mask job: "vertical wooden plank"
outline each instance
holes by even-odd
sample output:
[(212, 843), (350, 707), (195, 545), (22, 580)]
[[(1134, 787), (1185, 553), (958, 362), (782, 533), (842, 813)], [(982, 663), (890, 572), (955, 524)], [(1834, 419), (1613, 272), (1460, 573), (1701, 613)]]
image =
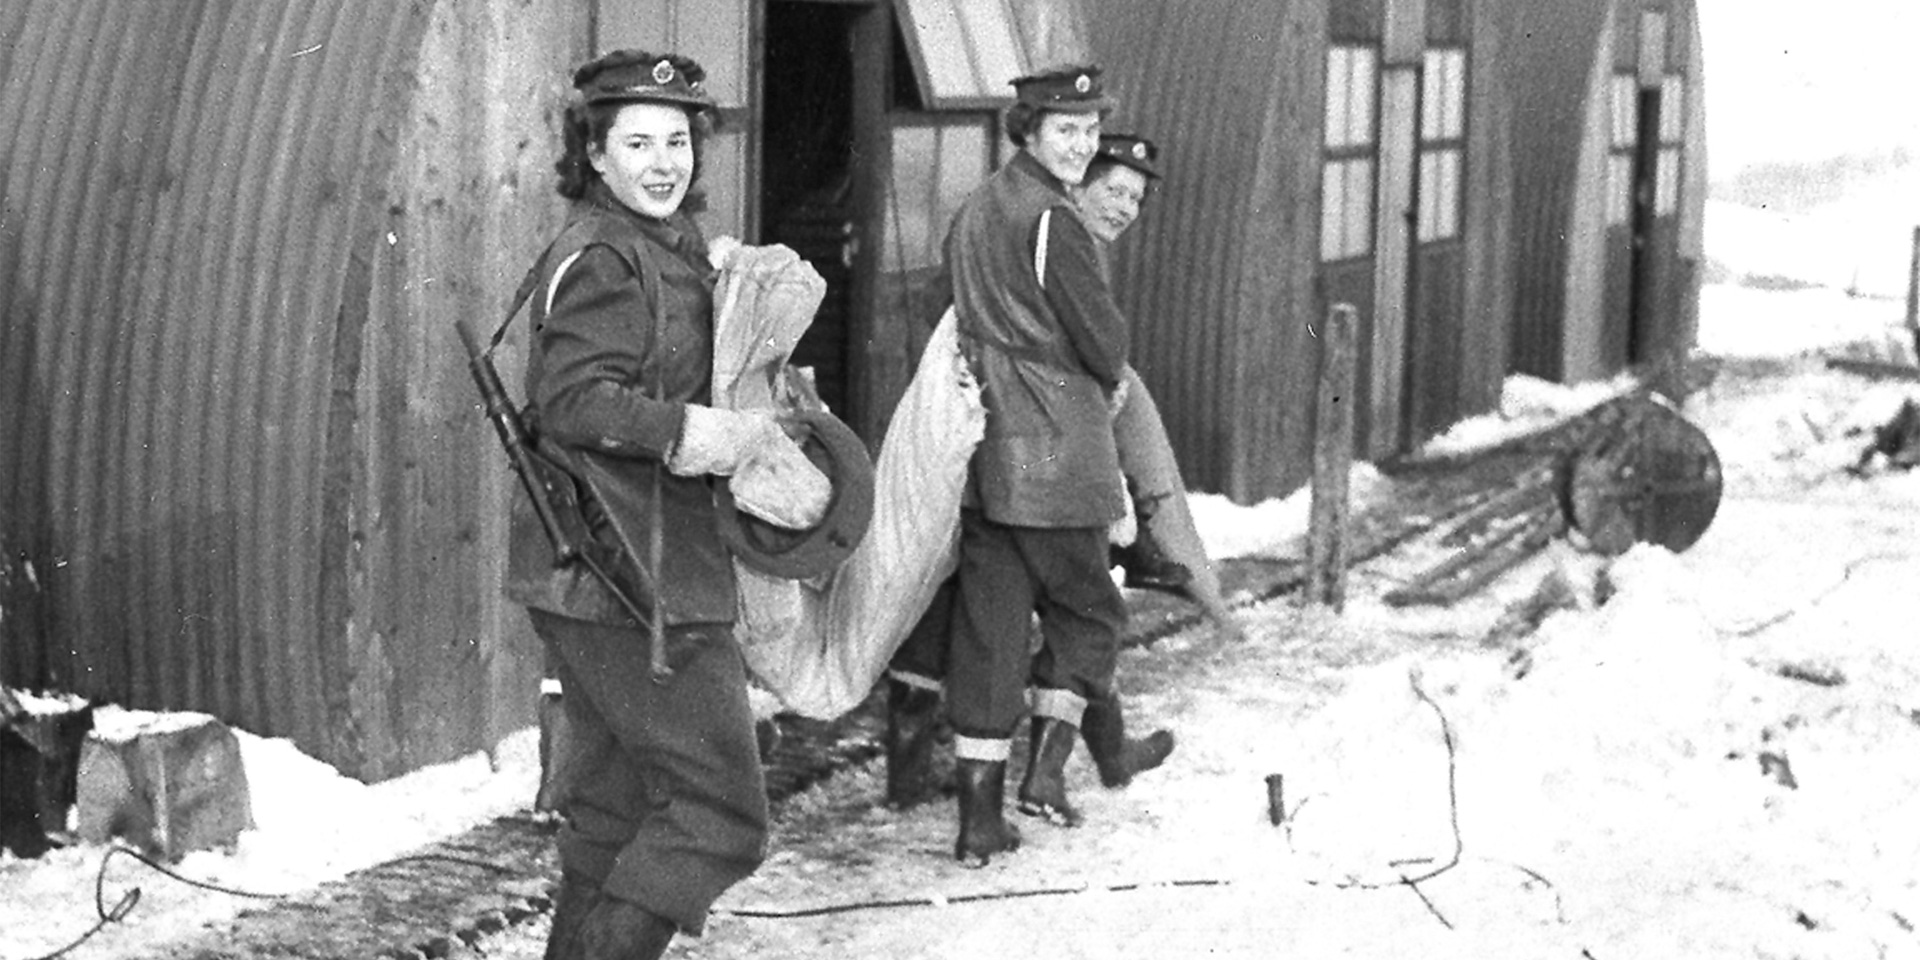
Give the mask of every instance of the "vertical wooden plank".
[(1343, 608), (1347, 545), (1348, 483), (1352, 459), (1354, 356), (1356, 312), (1351, 304), (1339, 303), (1332, 305), (1320, 337), (1321, 348), (1314, 434), (1308, 550), (1308, 574), (1305, 596), (1307, 605), (1331, 607), (1337, 612)]
[(676, 49), (679, 38), (673, 34), (673, 7), (676, 0), (598, 0), (594, 5), (592, 49), (594, 55), (618, 49), (635, 48), (657, 52)]
[(1425, 0), (1388, 0), (1385, 11), (1384, 38), (1384, 63), (1389, 66), (1417, 66), (1421, 61), (1425, 47), (1427, 14)]
[(1407, 347), (1407, 313), (1409, 289), (1410, 218), (1413, 209), (1418, 128), (1419, 68), (1391, 65), (1382, 73), (1380, 135), (1375, 234), (1373, 321), (1370, 361), (1367, 444), (1370, 455), (1380, 456), (1396, 452), (1403, 441), (1402, 416)]
[(1915, 226), (1913, 234), (1911, 253), (1909, 287), (1907, 300), (1906, 323), (1913, 337), (1916, 354), (1916, 361), (1920, 363), (1920, 226)]

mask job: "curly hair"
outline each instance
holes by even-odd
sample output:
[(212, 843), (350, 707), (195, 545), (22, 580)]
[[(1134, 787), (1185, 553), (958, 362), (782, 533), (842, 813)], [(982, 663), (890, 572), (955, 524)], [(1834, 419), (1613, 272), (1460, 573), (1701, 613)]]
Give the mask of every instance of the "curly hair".
[[(559, 177), (555, 190), (566, 199), (580, 199), (600, 176), (590, 163), (593, 152), (605, 150), (608, 134), (621, 109), (632, 104), (623, 102), (586, 103), (583, 99), (567, 104), (562, 119), (562, 153), (553, 165)], [(577, 89), (583, 89), (606, 70), (667, 60), (692, 82), (704, 80), (704, 69), (693, 59), (677, 54), (658, 55), (638, 50), (616, 50), (576, 68), (572, 81)], [(706, 141), (715, 132), (717, 125), (711, 111), (681, 105), (689, 119), (694, 157), (694, 166), (688, 189), (698, 184), (703, 170)]]

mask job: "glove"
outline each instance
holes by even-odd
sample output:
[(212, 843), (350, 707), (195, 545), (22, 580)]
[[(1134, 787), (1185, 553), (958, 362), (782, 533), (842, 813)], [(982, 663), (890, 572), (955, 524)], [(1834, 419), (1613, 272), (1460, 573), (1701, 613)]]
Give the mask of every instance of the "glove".
[(800, 530), (817, 524), (824, 515), (832, 494), (831, 481), (818, 469), (768, 411), (736, 411), (688, 404), (680, 438), (667, 464), (669, 471), (679, 476), (716, 475), (735, 477), (730, 487), (738, 508), (775, 525)]
[(1117, 418), (1127, 403), (1129, 396), (1129, 380), (1124, 377), (1118, 381), (1115, 388), (1108, 397), (1107, 407), (1110, 418)]

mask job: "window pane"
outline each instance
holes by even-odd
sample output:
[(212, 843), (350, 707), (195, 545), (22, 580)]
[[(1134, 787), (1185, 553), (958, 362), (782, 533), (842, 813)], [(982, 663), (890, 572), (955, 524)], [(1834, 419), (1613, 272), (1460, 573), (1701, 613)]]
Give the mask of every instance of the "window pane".
[(1327, 56), (1327, 88), (1325, 108), (1324, 140), (1327, 146), (1334, 147), (1344, 145), (1347, 128), (1346, 114), (1349, 92), (1350, 57), (1347, 48), (1331, 47)]
[(1428, 50), (1425, 55), (1422, 90), (1422, 137), (1426, 140), (1452, 139), (1461, 136), (1463, 128), (1464, 100), (1464, 52), (1457, 50)]
[(1612, 142), (1615, 147), (1626, 147), (1634, 145), (1637, 139), (1636, 107), (1638, 90), (1635, 78), (1631, 75), (1617, 74), (1613, 76)]
[(1609, 157), (1609, 172), (1607, 188), (1606, 217), (1609, 226), (1628, 223), (1630, 207), (1632, 162), (1630, 155), (1614, 154)]
[(1330, 162), (1323, 167), (1321, 237), (1321, 260), (1338, 260), (1342, 248), (1341, 229), (1344, 219), (1344, 182), (1341, 171), (1342, 163)]
[(1013, 96), (1008, 81), (1029, 71), (1008, 0), (896, 0), (895, 7), (916, 57), (914, 64), (929, 105), (934, 109), (990, 105), (1007, 102)]
[(1685, 97), (1685, 78), (1675, 75), (1663, 77), (1661, 100), (1661, 138), (1663, 142), (1676, 143), (1684, 140), (1684, 126), (1686, 106)]
[(1003, 2), (979, 2), (953, 3), (969, 42), (968, 49), (978, 90), (984, 95), (1011, 98), (1012, 90), (1009, 81), (1027, 72), (1010, 11)]
[(1461, 167), (1463, 156), (1463, 149), (1449, 149), (1440, 156), (1440, 207), (1437, 221), (1436, 236), (1443, 238), (1451, 238), (1458, 235), (1460, 219), (1461, 197), (1463, 188)]
[(1348, 161), (1345, 165), (1346, 214), (1344, 255), (1354, 256), (1366, 253), (1370, 249), (1373, 187), (1373, 163), (1371, 159)]
[(1374, 143), (1374, 117), (1376, 68), (1376, 51), (1370, 48), (1355, 48), (1353, 55), (1353, 79), (1347, 143), (1357, 145)]
[(1444, 104), (1445, 108), (1443, 129), (1449, 138), (1458, 138), (1464, 133), (1464, 102), (1466, 83), (1465, 52), (1460, 50), (1447, 51), (1446, 60), (1447, 66)]
[(1679, 187), (1679, 149), (1662, 149), (1659, 154), (1658, 180), (1655, 204), (1657, 213), (1664, 215), (1676, 212)]
[(895, 160), (888, 189), (882, 256), (885, 271), (895, 272), (939, 265), (947, 223), (971, 190), (987, 175), (990, 155), (989, 131), (985, 124), (977, 121), (949, 127), (913, 125), (896, 127), (893, 132)]
[(1444, 61), (1441, 51), (1427, 50), (1424, 56), (1421, 90), (1421, 136), (1423, 140), (1435, 140), (1441, 138), (1444, 127), (1442, 116), (1443, 111)]
[(1419, 206), (1417, 218), (1417, 239), (1423, 242), (1434, 238), (1438, 216), (1438, 175), (1437, 154), (1430, 152), (1422, 152), (1419, 165)]

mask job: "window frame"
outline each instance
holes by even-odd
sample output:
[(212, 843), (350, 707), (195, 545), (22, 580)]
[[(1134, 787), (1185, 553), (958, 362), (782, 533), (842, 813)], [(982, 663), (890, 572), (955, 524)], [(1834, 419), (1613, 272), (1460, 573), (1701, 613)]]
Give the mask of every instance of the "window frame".
[[(1380, 86), (1383, 56), (1378, 42), (1336, 41), (1329, 43), (1325, 60), (1321, 184), (1320, 263), (1333, 263), (1373, 256), (1376, 243), (1374, 217), (1378, 191)], [(1366, 89), (1356, 95), (1354, 81), (1363, 66)]]
[[(1464, 199), (1467, 156), (1467, 126), (1466, 113), (1469, 100), (1470, 52), (1463, 43), (1430, 44), (1423, 54), (1417, 156), (1418, 208), (1416, 218), (1416, 243), (1433, 243), (1459, 239), (1464, 229)], [(1429, 110), (1433, 103), (1443, 100), (1440, 111)]]

